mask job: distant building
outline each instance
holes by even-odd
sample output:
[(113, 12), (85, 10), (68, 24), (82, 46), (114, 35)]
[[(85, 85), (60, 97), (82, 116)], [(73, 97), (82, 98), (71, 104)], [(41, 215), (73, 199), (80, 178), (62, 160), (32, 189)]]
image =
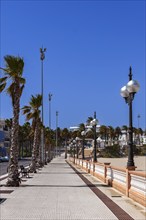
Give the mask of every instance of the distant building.
[(79, 129), (79, 127), (77, 126), (73, 126), (68, 129), (71, 131), (78, 131)]
[[(115, 139), (111, 138), (108, 138), (106, 141), (105, 138), (101, 137), (100, 132), (100, 124), (96, 125), (97, 139), (97, 147), (101, 149), (103, 149), (107, 146), (111, 146), (115, 144), (119, 144), (121, 146), (121, 150), (124, 146), (127, 146), (128, 144), (129, 139), (129, 135), (128, 131), (124, 130), (121, 130), (121, 134), (116, 138)], [(146, 144), (146, 134), (140, 135), (139, 133), (138, 137), (134, 132), (133, 135), (133, 143), (136, 145), (141, 145), (141, 146)], [(71, 131), (75, 131), (79, 130), (79, 126), (74, 126), (69, 128), (70, 130)], [(92, 126), (88, 125), (85, 125), (86, 130), (85, 128), (86, 133), (91, 130)], [(94, 147), (94, 141), (92, 138), (88, 143), (90, 142), (89, 147)]]
[(144, 136), (141, 136), (141, 142), (146, 145), (146, 135), (142, 135)]
[(11, 130), (7, 127), (4, 119), (0, 119), (0, 154), (5, 154), (6, 156), (6, 151), (7, 153), (9, 146), (10, 148), (10, 136)]
[[(78, 131), (79, 130), (79, 126), (73, 126), (68, 129), (71, 131)], [(93, 127), (89, 125), (87, 125), (86, 127), (85, 125), (86, 131), (87, 132)], [(96, 125), (96, 131), (98, 134), (100, 127), (100, 125)]]
[(122, 145), (122, 147), (128, 144), (128, 135), (126, 130), (122, 130), (121, 133), (121, 135), (120, 135), (118, 140), (121, 147)]

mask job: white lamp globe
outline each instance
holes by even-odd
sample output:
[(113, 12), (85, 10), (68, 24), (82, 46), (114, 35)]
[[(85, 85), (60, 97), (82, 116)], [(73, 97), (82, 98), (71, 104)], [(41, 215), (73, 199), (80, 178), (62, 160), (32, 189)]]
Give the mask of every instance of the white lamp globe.
[(82, 131), (81, 134), (83, 136), (87, 133), (84, 131)]
[(129, 93), (127, 89), (127, 86), (123, 86), (120, 91), (120, 95), (124, 98), (127, 98), (129, 95)]
[(93, 126), (97, 125), (98, 122), (97, 119), (94, 118), (90, 123), (91, 126)]
[(140, 87), (139, 83), (135, 80), (130, 80), (127, 84), (127, 89), (129, 93), (135, 93), (139, 91)]

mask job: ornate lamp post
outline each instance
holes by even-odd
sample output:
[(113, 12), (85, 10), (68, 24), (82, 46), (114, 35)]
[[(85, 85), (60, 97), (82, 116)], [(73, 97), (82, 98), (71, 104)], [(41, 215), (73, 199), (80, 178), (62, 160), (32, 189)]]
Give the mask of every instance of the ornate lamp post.
[(77, 159), (79, 155), (78, 156), (79, 150), (79, 144), (78, 146), (79, 137), (76, 137), (76, 151)]
[(129, 136), (128, 157), (127, 168), (132, 169), (134, 169), (135, 165), (134, 166), (133, 144), (133, 128), (132, 111), (132, 103), (134, 99), (135, 94), (139, 91), (140, 86), (138, 82), (136, 80), (132, 80), (132, 69), (130, 66), (129, 73), (129, 81), (126, 86), (122, 87), (120, 92), (121, 96), (125, 99), (126, 102), (129, 106)]
[(73, 140), (73, 147), (74, 159), (74, 165), (75, 163), (75, 152), (76, 140)]
[(58, 129), (57, 131), (58, 127), (58, 111), (56, 111), (56, 158), (58, 154)]
[(65, 159), (67, 159), (67, 140), (65, 138)]
[(94, 156), (93, 161), (96, 162), (97, 162), (97, 157), (96, 152), (97, 148), (96, 150), (97, 142), (96, 137), (97, 139), (96, 134), (96, 129), (97, 121), (96, 116), (96, 112), (94, 112), (94, 118), (90, 123), (93, 128), (94, 132)]
[(49, 127), (51, 130), (51, 103), (52, 95), (53, 94), (49, 93)]
[[(43, 61), (45, 58), (45, 56), (46, 48), (43, 49), (43, 48), (44, 47), (40, 48), (40, 52), (41, 66), (41, 88), (42, 102), (42, 126), (44, 126), (44, 122), (43, 111), (43, 106), (44, 108), (43, 103), (43, 91), (44, 93), (43, 89), (44, 91), (43, 84)], [(42, 141), (41, 148), (41, 160), (43, 166), (44, 164), (45, 157), (44, 153), (45, 155), (44, 142), (44, 130), (42, 127), (42, 134), (41, 143)]]
[(85, 139), (86, 131), (82, 131), (81, 134), (83, 138), (82, 139), (82, 159), (84, 160), (85, 159), (84, 155), (84, 151)]
[(138, 130), (139, 128), (139, 121), (141, 116), (140, 115), (139, 113), (137, 117), (138, 119)]
[(140, 128), (139, 125), (140, 115), (139, 113), (137, 117), (138, 119), (138, 143), (140, 146), (140, 137), (139, 128)]

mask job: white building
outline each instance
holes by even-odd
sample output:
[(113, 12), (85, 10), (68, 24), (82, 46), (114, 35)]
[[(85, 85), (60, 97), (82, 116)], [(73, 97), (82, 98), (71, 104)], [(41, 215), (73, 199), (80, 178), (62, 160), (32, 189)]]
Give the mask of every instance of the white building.
[(0, 119), (0, 147), (6, 147), (6, 148), (10, 146), (10, 132), (11, 132), (9, 128), (7, 127), (4, 119)]

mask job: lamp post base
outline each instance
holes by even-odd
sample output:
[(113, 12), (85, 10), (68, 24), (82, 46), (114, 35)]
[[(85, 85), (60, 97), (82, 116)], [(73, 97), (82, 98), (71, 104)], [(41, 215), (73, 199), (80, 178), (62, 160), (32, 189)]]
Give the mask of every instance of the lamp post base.
[(130, 170), (134, 170), (138, 167), (134, 166), (127, 166), (126, 169)]

